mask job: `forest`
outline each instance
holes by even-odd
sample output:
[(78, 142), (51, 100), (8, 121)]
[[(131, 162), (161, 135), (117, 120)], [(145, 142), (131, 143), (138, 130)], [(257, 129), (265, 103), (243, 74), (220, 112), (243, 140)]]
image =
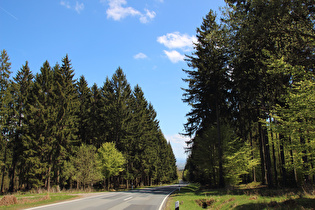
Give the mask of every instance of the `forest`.
[(187, 144), (187, 150), (189, 154), (184, 173), (184, 178), (191, 182), (197, 182), (209, 187), (225, 187), (245, 183), (258, 182), (271, 188), (286, 187), (314, 187), (315, 179), (315, 66), (315, 5), (313, 0), (226, 0), (226, 7), (222, 8), (219, 16), (211, 10), (204, 18), (201, 26), (196, 29), (198, 42), (194, 44), (195, 51), (190, 55), (186, 55), (186, 59), (189, 69), (184, 69), (187, 87), (183, 89), (183, 102), (188, 104), (191, 108), (187, 115), (184, 134), (192, 138)]
[(11, 76), (9, 54), (2, 49), (0, 62), (0, 173), (1, 193), (42, 189), (51, 190), (94, 188), (98, 189), (125, 188), (129, 189), (134, 187), (171, 182), (177, 179), (176, 160), (170, 144), (165, 138), (160, 128), (153, 105), (147, 101), (141, 88), (138, 84), (132, 89), (122, 69), (118, 68), (111, 78), (107, 77), (102, 87), (95, 85), (90, 87), (83, 75), (76, 80), (73, 67), (67, 54), (63, 59), (60, 65), (50, 66), (49, 61), (44, 62), (38, 74), (34, 75), (30, 69), (27, 60), (15, 76)]

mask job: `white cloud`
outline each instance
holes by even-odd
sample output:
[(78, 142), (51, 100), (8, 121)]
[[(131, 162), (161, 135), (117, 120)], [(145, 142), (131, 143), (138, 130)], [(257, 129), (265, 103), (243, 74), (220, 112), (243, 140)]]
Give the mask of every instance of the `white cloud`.
[(140, 52), (141, 53), (139, 53), (135, 55), (134, 54), (134, 59), (143, 59), (147, 58), (147, 54), (146, 56), (145, 54)]
[(118, 21), (127, 17), (128, 16), (138, 16), (141, 23), (147, 23), (151, 20), (156, 16), (156, 13), (154, 11), (150, 11), (146, 9), (145, 8), (145, 13), (143, 13), (137, 10), (132, 7), (126, 7), (127, 3), (127, 1), (125, 0), (100, 0), (101, 3), (105, 3), (108, 2), (109, 7), (106, 12), (107, 16), (107, 18), (111, 18), (116, 21)]
[(67, 1), (60, 1), (60, 5), (61, 5), (67, 8), (68, 9), (72, 8), (71, 7), (69, 2)]
[(68, 9), (72, 9), (75, 10), (79, 15), (84, 9), (84, 4), (82, 3), (78, 3), (80, 2), (76, 1), (76, 5), (72, 7), (68, 1), (64, 1), (62, 0), (60, 1), (60, 5), (61, 5)]
[(192, 44), (197, 42), (197, 38), (194, 36), (190, 36), (187, 34), (181, 34), (178, 32), (172, 32), (174, 33), (169, 33), (165, 35), (161, 36), (157, 38), (157, 41), (167, 47), (167, 48), (172, 49), (178, 48), (185, 51), (189, 51), (192, 50), (193, 46), (194, 45)]
[(76, 2), (76, 4), (75, 8), (76, 12), (80, 14), (80, 12), (84, 10), (84, 5), (85, 4)]
[(140, 21), (142, 23), (148, 23), (149, 21), (154, 19), (156, 15), (157, 14), (153, 11), (150, 11), (146, 9), (145, 8), (146, 13), (145, 15), (141, 14)]
[(164, 50), (164, 52), (169, 59), (172, 63), (176, 63), (180, 61), (184, 61), (185, 55), (180, 54), (178, 51), (174, 50), (170, 51)]
[(133, 16), (142, 14), (140, 12), (131, 7), (122, 7), (127, 4), (127, 1), (125, 0), (108, 0), (109, 2), (109, 7), (106, 12), (108, 18), (111, 18), (117, 21), (122, 19), (130, 15)]

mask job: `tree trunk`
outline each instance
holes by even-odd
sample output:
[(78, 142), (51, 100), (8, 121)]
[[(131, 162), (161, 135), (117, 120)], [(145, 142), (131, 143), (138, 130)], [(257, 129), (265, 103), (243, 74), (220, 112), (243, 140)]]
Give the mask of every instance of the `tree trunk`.
[[(216, 183), (216, 173), (214, 163), (214, 152), (212, 152), (211, 157), (212, 174), (212, 178), (213, 182), (209, 184), (211, 184), (211, 186), (216, 185), (217, 181)], [(213, 145), (213, 150), (211, 151), (215, 151), (215, 145)]]
[(10, 174), (10, 181), (9, 188), (9, 192), (14, 192), (15, 190), (15, 178), (16, 162), (16, 158), (14, 157), (15, 155), (13, 154), (12, 164), (12, 168)]
[(2, 170), (2, 174), (1, 185), (1, 193), (4, 193), (4, 180), (6, 171), (6, 167), (7, 153), (7, 140), (5, 140), (5, 146), (4, 159), (3, 163), (4, 163)]
[(284, 186), (288, 186), (287, 179), (287, 174), (285, 166), (285, 161), (284, 148), (283, 143), (284, 145), (284, 136), (281, 134), (279, 134), (280, 146), (280, 153), (281, 161), (282, 177), (282, 185)]
[[(272, 128), (270, 128), (271, 136), (272, 145), (273, 161), (274, 176), (275, 180), (275, 185), (278, 186), (278, 178), (277, 169), (277, 165), (275, 151), (274, 140)], [(272, 120), (270, 116), (269, 120), (270, 118), (270, 125), (272, 122)]]
[(47, 186), (46, 186), (48, 193), (50, 191), (50, 187), (51, 177), (50, 173), (51, 175), (51, 166), (49, 166), (47, 174)]
[(110, 189), (110, 178), (111, 177), (107, 178), (107, 191), (111, 190)]
[(268, 129), (264, 128), (264, 132), (262, 133), (264, 133), (263, 138), (264, 136), (265, 156), (266, 156), (265, 158), (266, 164), (267, 178), (268, 187), (271, 188), (273, 188), (274, 185), (273, 184), (272, 175), (271, 164), (270, 149), (269, 144), (269, 140), (267, 130)]
[(262, 123), (258, 122), (259, 139), (259, 148), (260, 152), (261, 168), (262, 179), (261, 182), (263, 186), (264, 184), (265, 186), (267, 178), (266, 180), (265, 162), (264, 147), (264, 143), (262, 135), (262, 131), (261, 124)]
[(309, 170), (308, 160), (306, 146), (305, 142), (305, 138), (304, 137), (300, 137), (300, 142), (303, 148), (306, 148), (301, 152), (303, 153), (302, 158), (303, 162), (303, 166), (304, 172), (303, 171), (304, 177), (304, 183), (307, 184), (309, 183), (309, 175), (307, 173)]
[(218, 141), (219, 159), (219, 187), (224, 187), (225, 185), (224, 181), (223, 166), (223, 160), (222, 143), (221, 135), (220, 120), (220, 111), (218, 103), (218, 95), (216, 98), (216, 109), (217, 127), (217, 135)]
[[(291, 160), (294, 170), (294, 179), (292, 179), (296, 182), (292, 184), (294, 185), (292, 186), (296, 187), (298, 183), (297, 173), (296, 168), (294, 162), (294, 158), (292, 149), (290, 149), (290, 152)], [(292, 144), (292, 141), (290, 136), (290, 144)]]
[[(249, 132), (250, 136), (250, 143), (252, 151), (251, 154), (252, 152), (252, 159), (256, 158), (255, 157), (253, 147), (254, 149), (253, 144), (252, 129), (250, 129), (250, 134)], [(256, 174), (255, 165), (253, 168), (253, 181), (256, 182)], [(249, 127), (251, 128), (251, 124)]]

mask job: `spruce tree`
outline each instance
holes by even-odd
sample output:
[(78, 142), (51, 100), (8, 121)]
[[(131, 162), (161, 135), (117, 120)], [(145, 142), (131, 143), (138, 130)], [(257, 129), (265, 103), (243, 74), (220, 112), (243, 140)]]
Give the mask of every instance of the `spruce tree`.
[(13, 119), (12, 116), (12, 111), (11, 107), (12, 105), (11, 82), (9, 78), (11, 73), (10, 68), (11, 68), (11, 64), (9, 60), (9, 56), (5, 50), (1, 51), (0, 64), (0, 133), (1, 131), (0, 140), (0, 149), (1, 153), (0, 157), (1, 161), (0, 163), (1, 169), (1, 189), (0, 189), (3, 194), (4, 190), (4, 177), (6, 176), (8, 167), (8, 158), (9, 150), (8, 146), (10, 139), (10, 133), (12, 133), (10, 122), (11, 124)]
[(191, 106), (192, 110), (186, 115), (188, 117), (188, 121), (185, 125), (185, 130), (187, 135), (191, 136), (198, 130), (206, 127), (215, 123), (217, 127), (217, 136), (219, 159), (219, 186), (224, 187), (223, 162), (223, 157), (221, 131), (222, 116), (226, 109), (227, 96), (229, 85), (229, 81), (227, 63), (227, 52), (224, 28), (216, 23), (216, 16), (211, 10), (204, 19), (200, 28), (197, 28), (197, 33), (198, 43), (195, 44), (195, 51), (192, 56), (187, 56), (188, 66), (194, 70), (184, 70), (184, 72), (188, 74), (188, 79), (183, 80), (188, 83), (188, 89), (182, 89), (185, 91), (183, 101)]
[(90, 104), (89, 129), (89, 138), (88, 136), (90, 143), (91, 143), (96, 146), (97, 150), (106, 140), (107, 131), (106, 127), (107, 117), (105, 110), (105, 103), (104, 98), (102, 94), (102, 90), (95, 84), (91, 87), (91, 100)]
[[(26, 132), (26, 126), (23, 118), (27, 115), (26, 111), (26, 107), (29, 102), (30, 104), (30, 99), (31, 89), (33, 84), (33, 80), (34, 76), (29, 68), (27, 60), (24, 66), (17, 72), (16, 76), (13, 78), (15, 82), (14, 87), (14, 107), (16, 119), (16, 124), (15, 128), (14, 141), (12, 146), (13, 150), (12, 159), (12, 163), (10, 177), (10, 184), (9, 191), (14, 193), (15, 189), (15, 179), (16, 167), (18, 163), (21, 163), (21, 159), (23, 152), (23, 146), (22, 139)], [(20, 172), (19, 176), (20, 182), (23, 182), (23, 165), (19, 165)]]
[(126, 77), (121, 68), (118, 68), (110, 81), (111, 85), (111, 89), (108, 90), (108, 98), (110, 103), (109, 106), (109, 110), (111, 121), (111, 135), (109, 138), (110, 141), (114, 141), (118, 149), (124, 153), (128, 151), (130, 141), (128, 143), (127, 137), (130, 133), (130, 127), (131, 111), (130, 107), (131, 99), (131, 89)]
[(53, 71), (47, 60), (40, 69), (40, 73), (36, 74), (34, 83), (30, 95), (30, 101), (26, 106), (26, 114), (24, 118), (26, 132), (22, 142), (23, 146), (23, 160), (25, 179), (28, 188), (45, 186), (49, 190), (51, 178), (51, 170), (53, 166), (53, 153), (56, 143), (56, 139), (54, 134), (56, 130), (56, 125), (55, 121), (57, 118), (57, 112), (54, 104), (55, 100), (54, 89)]
[(77, 135), (77, 118), (76, 114), (79, 106), (78, 96), (76, 90), (76, 81), (74, 78), (74, 70), (72, 69), (71, 62), (68, 57), (67, 54), (62, 60), (62, 64), (60, 68), (57, 64), (54, 69), (54, 84), (55, 88), (53, 92), (54, 92), (55, 96), (54, 106), (57, 112), (57, 116), (55, 120), (55, 132), (53, 136), (56, 138), (56, 144), (53, 155), (55, 171), (56, 176), (55, 180), (58, 187), (60, 184), (60, 176), (62, 169), (63, 162), (67, 160), (72, 153), (73, 146), (78, 145)]
[(91, 109), (90, 106), (92, 94), (87, 82), (84, 76), (82, 75), (76, 85), (79, 102), (79, 109), (77, 110), (78, 128), (78, 135), (77, 133), (78, 138), (82, 143), (87, 144), (91, 144), (91, 136), (89, 133), (90, 131), (89, 126), (90, 128), (89, 121), (90, 113)]
[(128, 169), (134, 172), (134, 176), (141, 178), (142, 183), (145, 181), (148, 174), (149, 167), (148, 163), (149, 157), (147, 156), (147, 152), (150, 141), (149, 118), (147, 107), (148, 107), (148, 103), (145, 98), (141, 88), (137, 84), (134, 89), (133, 94), (131, 105), (132, 112), (131, 127), (131, 133), (129, 141), (131, 146), (129, 151), (130, 161), (129, 165), (133, 168)]

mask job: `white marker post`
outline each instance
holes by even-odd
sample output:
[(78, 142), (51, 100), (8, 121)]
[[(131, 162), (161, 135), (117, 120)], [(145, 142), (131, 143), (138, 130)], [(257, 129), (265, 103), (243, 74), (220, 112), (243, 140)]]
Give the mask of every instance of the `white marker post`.
[(176, 201), (175, 204), (175, 210), (179, 210), (179, 201)]

